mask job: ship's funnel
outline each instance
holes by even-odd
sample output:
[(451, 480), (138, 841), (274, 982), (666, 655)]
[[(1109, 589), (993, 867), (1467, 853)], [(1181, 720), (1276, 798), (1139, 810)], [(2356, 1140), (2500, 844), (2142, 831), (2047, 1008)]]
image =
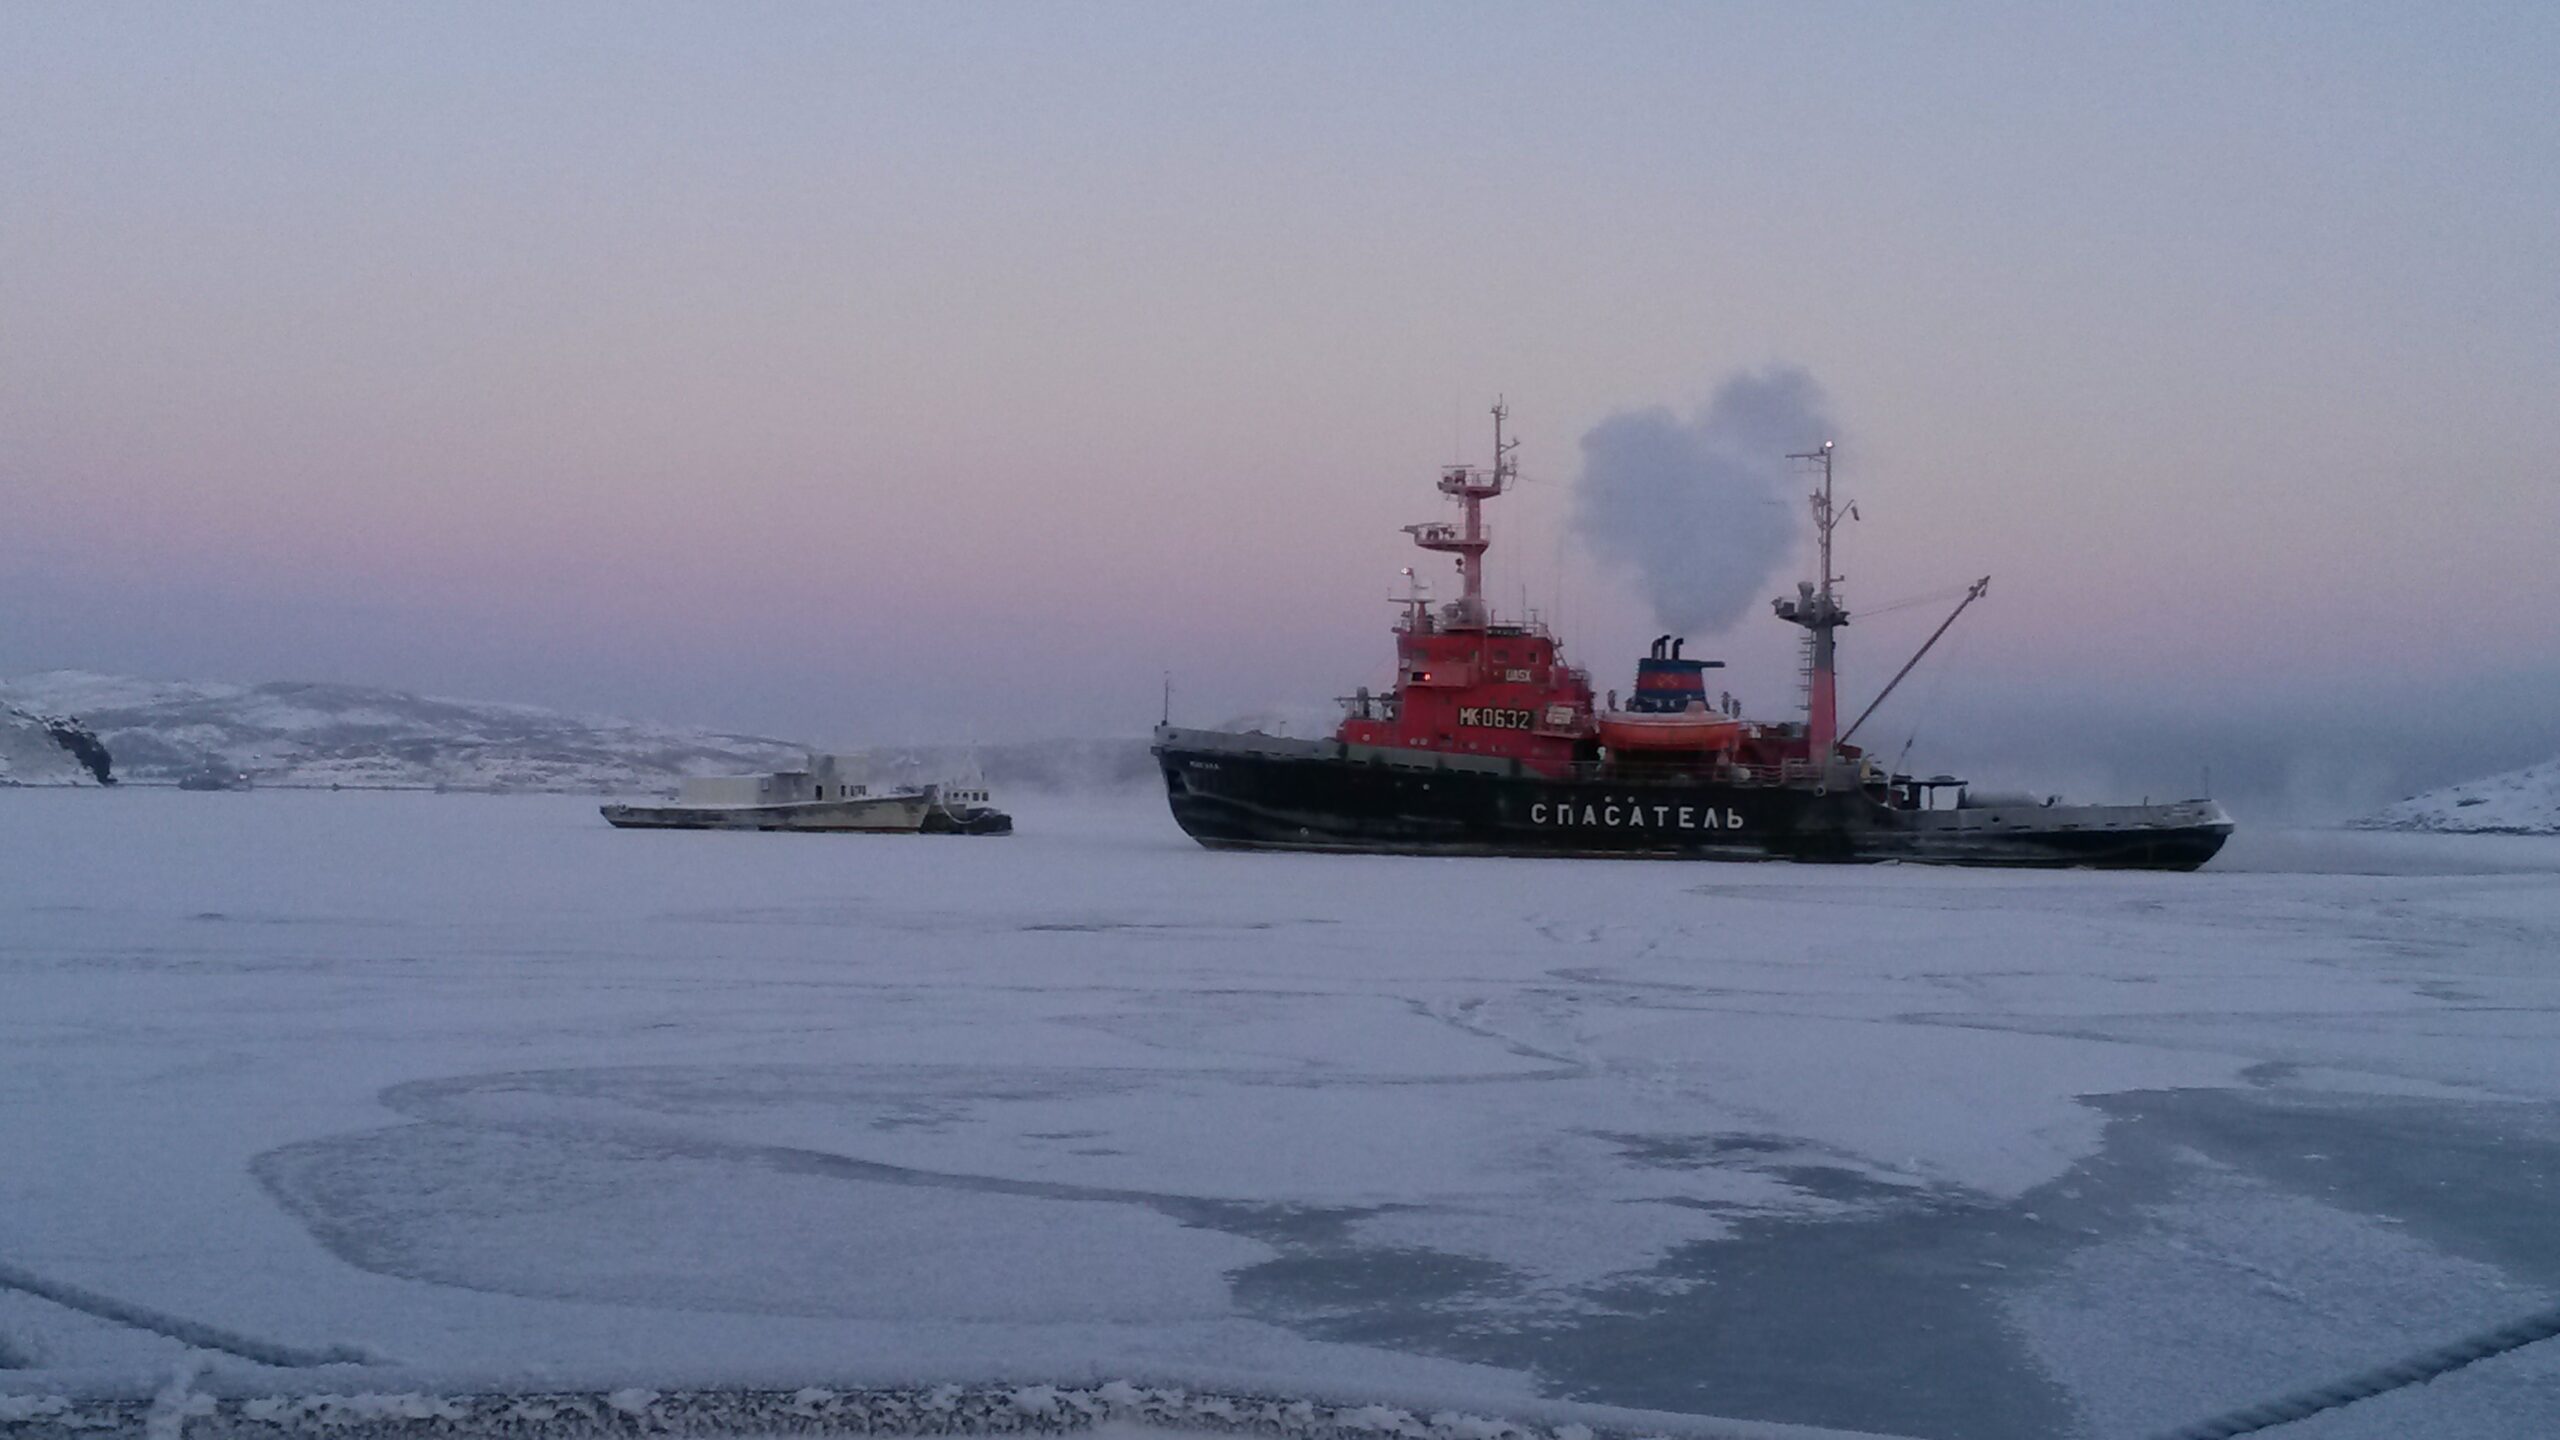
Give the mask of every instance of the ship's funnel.
[(1703, 678), (1705, 669), (1720, 668), (1723, 662), (1682, 658), (1662, 652), (1676, 648), (1675, 644), (1658, 646), (1655, 654), (1639, 661), (1635, 689), (1625, 708), (1635, 713), (1681, 713), (1694, 705), (1709, 709)]

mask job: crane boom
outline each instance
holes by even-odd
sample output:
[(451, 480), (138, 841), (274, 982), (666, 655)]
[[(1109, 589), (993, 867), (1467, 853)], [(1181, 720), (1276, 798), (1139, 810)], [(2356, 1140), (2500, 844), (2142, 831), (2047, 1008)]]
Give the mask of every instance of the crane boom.
[(1910, 659), (1840, 737), (1840, 743), (1846, 743), (1947, 631), (1967, 607), (1986, 593), (1990, 578), (1986, 575), (1972, 585), (1963, 599)]

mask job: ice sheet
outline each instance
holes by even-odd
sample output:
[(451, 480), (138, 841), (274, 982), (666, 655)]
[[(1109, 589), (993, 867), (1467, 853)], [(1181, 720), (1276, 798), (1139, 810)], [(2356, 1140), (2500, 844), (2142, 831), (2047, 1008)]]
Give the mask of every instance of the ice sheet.
[[(2511, 1178), (2558, 1185), (2560, 846), (2528, 838), (2329, 834), (2244, 837), (2227, 867), (2184, 876), (1219, 854), (1192, 847), (1152, 801), (1014, 801), (1021, 832), (1001, 838), (624, 833), (565, 797), (89, 791), (0, 796), (0, 1264), (245, 1341), (217, 1373), (319, 1384), (255, 1356), (350, 1347), (369, 1363), (326, 1367), (328, 1385), (817, 1382), (960, 1375), (1232, 1374), (1476, 1396), (1489, 1411), (1538, 1397), (1929, 1434), (2115, 1433), (2146, 1396), (2160, 1419), (2319, 1379), (2306, 1365), (2427, 1345), (2560, 1289), (2560, 1223)], [(177, 1339), (0, 1286), (0, 1391), (149, 1379)], [(2274, 1149), (2147, 1141), (2186, 1095), (2226, 1097), (2214, 1136), (2357, 1126), (2499, 1204), (2461, 1205), (2365, 1174), (2325, 1193)], [(2206, 1385), (2142, 1275), (2161, 1232), (2200, 1237), (2234, 1259), (2178, 1280), (2215, 1367)], [(2367, 1275), (2289, 1279), (2303, 1311), (2269, 1306), (2250, 1269), (2327, 1234), (2366, 1248)], [(2523, 1371), (2520, 1405), (2556, 1399), (2549, 1371)], [(2308, 1345), (2288, 1321), (2353, 1313)]]

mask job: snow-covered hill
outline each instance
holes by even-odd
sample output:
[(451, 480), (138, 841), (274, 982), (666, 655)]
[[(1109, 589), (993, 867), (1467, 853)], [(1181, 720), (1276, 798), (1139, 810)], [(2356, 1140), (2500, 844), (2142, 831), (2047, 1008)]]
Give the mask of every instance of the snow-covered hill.
[[(810, 747), (779, 739), (572, 714), (522, 705), (436, 698), (377, 688), (290, 682), (255, 684), (169, 681), (58, 671), (0, 681), (0, 703), (15, 707), (0, 725), (0, 783), (85, 783), (88, 777), (45, 731), (40, 715), (77, 717), (106, 744), (118, 776), (146, 783), (173, 781), (197, 772), (247, 775), (255, 784), (373, 786), (640, 794), (669, 791), (683, 775), (757, 772), (799, 765)], [(882, 746), (866, 751), (876, 778), (887, 782), (977, 777), (1002, 790), (1087, 791), (1153, 783), (1154, 766), (1142, 739), (1055, 739), (980, 746)]]
[(2560, 835), (2560, 758), (2542, 764), (2445, 787), (2407, 799), (2355, 823), (2358, 828), (2450, 832)]
[(77, 785), (97, 783), (90, 770), (63, 744), (44, 716), (13, 705), (0, 704), (0, 785)]
[[(660, 789), (680, 775), (765, 770), (798, 763), (805, 748), (782, 740), (555, 712), (528, 706), (436, 698), (366, 687), (283, 682), (252, 685), (146, 680), (58, 670), (0, 682), (0, 702), (24, 712), (78, 717), (105, 742), (120, 778), (167, 781), (201, 769), (244, 773), (260, 784), (426, 786), (526, 790), (635, 792)], [(7, 740), (8, 759), (35, 751)], [(61, 750), (37, 728), (34, 737), (60, 757)]]

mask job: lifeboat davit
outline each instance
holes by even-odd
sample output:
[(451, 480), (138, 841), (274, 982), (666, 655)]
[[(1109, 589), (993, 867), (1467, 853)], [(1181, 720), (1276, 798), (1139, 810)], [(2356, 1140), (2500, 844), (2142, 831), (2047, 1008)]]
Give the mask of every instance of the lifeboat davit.
[(1742, 722), (1701, 705), (1694, 709), (1676, 713), (1605, 712), (1597, 717), (1598, 736), (1603, 745), (1618, 751), (1678, 751), (1701, 752), (1734, 749), (1740, 738)]

